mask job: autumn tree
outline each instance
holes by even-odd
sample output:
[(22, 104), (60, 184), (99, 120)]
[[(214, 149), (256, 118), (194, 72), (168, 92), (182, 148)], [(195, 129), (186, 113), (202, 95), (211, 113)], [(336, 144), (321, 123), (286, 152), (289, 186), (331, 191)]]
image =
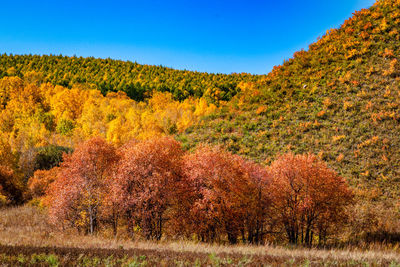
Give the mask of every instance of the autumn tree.
[(23, 87), (23, 80), (17, 77), (5, 77), (1, 79), (0, 80), (0, 110), (6, 107), (6, 106), (10, 99), (11, 92), (14, 91), (21, 91)]
[(100, 138), (93, 138), (78, 146), (72, 154), (64, 156), (64, 161), (61, 165), (58, 173), (58, 177), (51, 185), (49, 189), (49, 210), (51, 218), (54, 222), (66, 220), (77, 226), (84, 227), (88, 233), (92, 233), (97, 230), (99, 223), (99, 211), (110, 186), (110, 173), (114, 165), (119, 160), (115, 148)]
[(0, 207), (1, 203), (6, 204), (20, 204), (23, 200), (24, 185), (21, 180), (19, 176), (9, 167), (0, 165)]
[(53, 167), (52, 169), (48, 170), (45, 169), (43, 170), (40, 169), (35, 171), (33, 176), (28, 180), (28, 188), (33, 198), (34, 197), (41, 197), (45, 195), (49, 187), (56, 179), (60, 170), (59, 167)]
[(197, 234), (202, 241), (214, 241), (221, 238), (225, 235), (230, 243), (236, 243), (240, 234), (245, 241), (246, 230), (248, 242), (257, 243), (262, 241), (266, 213), (269, 203), (267, 195), (268, 181), (268, 176), (261, 166), (246, 161), (240, 157), (218, 148), (202, 145), (197, 148), (195, 153), (185, 156), (185, 170), (186, 174), (195, 194), (190, 212), (191, 224), (190, 226), (193, 232)]
[(319, 241), (326, 239), (329, 228), (337, 223), (337, 218), (345, 219), (345, 207), (352, 201), (352, 194), (345, 180), (334, 171), (328, 168), (326, 164), (315, 156), (311, 154), (299, 155), (289, 153), (280, 157), (270, 165), (270, 170), (273, 176), (273, 186), (271, 192), (273, 196), (273, 206), (281, 224), (287, 235), (289, 242), (293, 244), (301, 243), (307, 245), (311, 245), (314, 239), (314, 235), (319, 234)]
[(170, 137), (164, 137), (140, 142), (136, 142), (124, 147), (123, 156), (119, 165), (115, 178), (114, 196), (117, 198), (116, 200), (123, 209), (128, 219), (128, 229), (131, 234), (134, 226), (139, 226), (143, 234), (148, 239), (160, 239), (163, 233), (164, 225), (167, 221), (167, 212), (176, 201), (176, 195), (185, 184), (182, 172), (182, 161), (183, 151), (180, 144)]
[(12, 152), (11, 147), (7, 141), (4, 134), (3, 136), (0, 131), (0, 198), (0, 202), (4, 204), (18, 204), (23, 201), (24, 183), (20, 174), (16, 172), (17, 168), (17, 159)]
[(0, 166), (0, 207), (10, 203), (10, 193), (12, 194), (14, 190), (13, 185), (11, 182), (13, 179), (13, 171), (3, 166)]
[(238, 190), (242, 190), (245, 197), (244, 210), (245, 208), (244, 223), (245, 228), (242, 231), (242, 239), (245, 241), (244, 234), (247, 230), (247, 242), (251, 244), (259, 244), (264, 242), (266, 234), (271, 233), (274, 227), (274, 221), (272, 217), (271, 202), (272, 202), (270, 194), (272, 178), (266, 167), (249, 160), (242, 162), (242, 169), (243, 167), (248, 181), (246, 187), (238, 188)]

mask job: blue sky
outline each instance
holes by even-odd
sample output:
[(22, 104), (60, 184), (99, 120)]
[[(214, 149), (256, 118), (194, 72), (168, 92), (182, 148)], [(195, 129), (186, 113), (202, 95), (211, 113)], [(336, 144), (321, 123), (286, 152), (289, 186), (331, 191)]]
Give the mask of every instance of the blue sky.
[(27, 54), (56, 54), (100, 57), (136, 61), (144, 64), (161, 65), (175, 68), (201, 71), (229, 73), (233, 72), (268, 73), (274, 65), (279, 65), (296, 51), (306, 47), (331, 28), (336, 28), (356, 10), (371, 6), (375, 0), (282, 0), (278, 1), (272, 0), (257, 1), (253, 0), (196, 0), (144, 0), (140, 1), (132, 0), (97, 1), (87, 0), (53, 0), (39, 1), (1, 0), (0, 5), (0, 53)]

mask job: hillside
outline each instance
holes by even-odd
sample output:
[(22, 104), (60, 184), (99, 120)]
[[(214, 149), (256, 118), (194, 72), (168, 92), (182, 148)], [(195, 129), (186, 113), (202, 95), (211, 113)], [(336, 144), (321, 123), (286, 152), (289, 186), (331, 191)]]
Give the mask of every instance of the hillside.
[[(160, 239), (164, 235), (196, 233), (199, 241), (227, 240), (233, 244), (239, 241), (257, 243), (267, 241), (280, 243), (284, 239), (287, 216), (283, 215), (277, 232), (273, 231), (282, 209), (276, 208), (287, 199), (277, 193), (287, 186), (297, 192), (290, 182), (280, 183), (287, 173), (301, 173), (305, 196), (293, 205), (302, 215), (295, 215), (297, 233), (290, 243), (312, 244), (313, 239), (321, 244), (326, 240), (327, 228), (332, 236), (330, 243), (369, 241), (400, 241), (400, 235), (400, 145), (400, 20), (400, 1), (382, 0), (370, 8), (358, 11), (339, 28), (330, 30), (304, 51), (296, 52), (291, 59), (276, 67), (267, 75), (258, 76), (247, 74), (212, 74), (178, 70), (115, 60), (56, 56), (0, 55), (0, 205), (19, 204), (35, 198), (31, 203), (47, 206), (53, 213), (53, 222), (68, 222), (79, 231), (94, 233), (113, 224), (114, 233), (121, 224), (130, 236), (136, 226), (149, 232), (141, 237)], [(98, 199), (88, 199), (80, 185), (97, 178)], [(159, 221), (153, 222), (154, 216), (149, 216), (154, 201), (160, 201)], [(88, 219), (87, 212), (94, 202), (102, 217)], [(306, 227), (304, 213), (317, 208), (316, 215)], [(92, 162), (95, 175), (82, 174)], [(307, 237), (297, 240), (300, 229), (307, 228)], [(356, 197), (352, 193), (340, 176), (344, 177), (352, 187)], [(118, 222), (118, 209), (124, 210), (122, 221)], [(201, 143), (218, 144), (223, 148), (212, 148)], [(199, 214), (204, 218), (202, 228), (198, 222)], [(132, 199), (131, 207), (126, 207), (126, 199)], [(150, 198), (139, 205), (134, 201)], [(311, 226), (319, 230), (317, 238)], [(300, 155), (311, 152), (318, 156)], [(321, 201), (310, 205), (313, 198)], [(73, 154), (62, 157), (63, 151)], [(163, 139), (167, 135), (176, 137)]]
[(353, 17), (345, 21), (339, 29), (330, 30), (316, 42), (310, 45), (308, 50), (295, 53), (291, 59), (276, 67), (266, 77), (260, 81), (243, 85), (241, 90), (227, 106), (218, 113), (207, 117), (199, 125), (188, 129), (179, 139), (185, 143), (188, 149), (203, 141), (221, 144), (234, 152), (256, 160), (269, 162), (278, 154), (290, 151), (298, 153), (312, 152), (317, 154), (336, 170), (349, 180), (361, 197), (371, 200), (398, 199), (400, 171), (400, 87), (400, 66), (398, 61), (400, 53), (400, 3), (396, 1), (379, 1), (370, 8), (355, 12)]
[(108, 92), (124, 91), (129, 97), (137, 101), (143, 101), (152, 91), (171, 92), (176, 100), (184, 100), (190, 96), (199, 97), (206, 96), (212, 101), (224, 100), (225, 101), (229, 100), (237, 93), (237, 85), (243, 81), (255, 81), (263, 76), (244, 74), (211, 74), (207, 73), (182, 70), (176, 70), (161, 66), (142, 65), (135, 62), (106, 59), (97, 59), (92, 57), (88, 58), (47, 55), (40, 56), (36, 55), (13, 55), (4, 54), (0, 56), (0, 78), (8, 76), (17, 76), (21, 78), (27, 73), (33, 71), (41, 74), (41, 78), (46, 82), (70, 88), (75, 84), (87, 84), (88, 87), (99, 89), (104, 95)]

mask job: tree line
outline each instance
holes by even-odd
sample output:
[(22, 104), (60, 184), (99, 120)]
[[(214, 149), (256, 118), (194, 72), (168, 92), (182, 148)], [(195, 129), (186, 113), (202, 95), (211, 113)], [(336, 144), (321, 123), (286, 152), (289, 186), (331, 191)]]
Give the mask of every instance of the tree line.
[(346, 221), (347, 217), (346, 207), (352, 202), (353, 196), (345, 180), (313, 154), (295, 155), (290, 153), (282, 155), (268, 166), (264, 166), (235, 155), (220, 148), (202, 144), (193, 152), (184, 152), (180, 143), (170, 137), (148, 139), (144, 141), (131, 141), (118, 148), (100, 138), (92, 138), (77, 146), (74, 152), (64, 154), (62, 164), (49, 170), (37, 170), (28, 183), (34, 197), (40, 197), (42, 202), (48, 209), (50, 221), (64, 227), (73, 227), (86, 234), (92, 234), (104, 229), (112, 229), (115, 235), (123, 228), (130, 236), (156, 240), (163, 238), (181, 238), (194, 239), (205, 242), (219, 242), (260, 244), (266, 242), (287, 240), (289, 243), (311, 245), (315, 242), (324, 245), (329, 235), (335, 234)]
[(182, 101), (190, 97), (206, 97), (210, 101), (228, 101), (239, 91), (238, 85), (242, 82), (253, 82), (264, 76), (244, 73), (217, 74), (184, 70), (176, 70), (168, 67), (139, 64), (135, 62), (87, 57), (70, 57), (59, 55), (24, 55), (2, 54), (0, 58), (0, 78), (12, 76), (24, 77), (26, 73), (33, 71), (41, 74), (43, 81), (69, 88), (77, 84), (84, 84), (88, 87), (98, 89), (105, 95), (110, 92), (122, 91), (135, 101), (142, 101), (149, 97), (150, 93), (154, 91), (163, 92), (170, 92), (176, 100)]

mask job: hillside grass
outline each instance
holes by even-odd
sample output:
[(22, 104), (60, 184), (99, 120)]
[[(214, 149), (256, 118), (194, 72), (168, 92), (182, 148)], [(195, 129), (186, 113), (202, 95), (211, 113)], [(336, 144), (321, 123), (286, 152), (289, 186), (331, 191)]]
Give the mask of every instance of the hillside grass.
[(225, 107), (217, 113), (207, 117), (197, 125), (190, 128), (177, 137), (189, 150), (202, 142), (221, 145), (233, 152), (267, 164), (279, 155), (289, 151), (296, 153), (315, 153), (349, 181), (361, 201), (374, 205), (383, 204), (387, 209), (397, 210), (400, 187), (400, 135), (400, 66), (399, 62), (400, 48), (399, 41), (400, 3), (390, 0), (381, 0), (370, 8), (355, 12), (353, 17), (345, 21), (340, 28), (331, 30), (317, 41), (309, 46), (309, 50), (296, 52), (293, 57), (274, 69), (266, 78), (249, 84)]

